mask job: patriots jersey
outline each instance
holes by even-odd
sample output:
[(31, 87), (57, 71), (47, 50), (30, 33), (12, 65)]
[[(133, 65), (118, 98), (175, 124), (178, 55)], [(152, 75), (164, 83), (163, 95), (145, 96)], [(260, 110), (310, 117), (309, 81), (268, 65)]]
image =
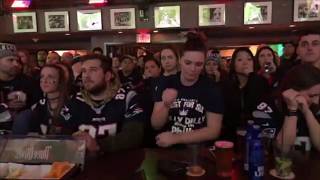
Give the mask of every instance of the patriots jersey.
[(121, 128), (122, 124), (128, 121), (143, 121), (143, 112), (142, 108), (138, 105), (138, 97), (135, 91), (132, 91), (127, 88), (120, 88), (115, 95), (109, 102), (105, 103), (95, 106), (87, 101), (81, 92), (80, 92), (63, 107), (60, 113), (66, 123), (69, 127), (73, 127), (75, 131), (85, 131), (89, 133), (93, 138), (102, 138), (108, 136), (112, 136), (116, 135)]
[(272, 100), (271, 101), (267, 100), (262, 100), (257, 106), (255, 111), (253, 111), (252, 116), (254, 119), (255, 123), (261, 126), (262, 130), (262, 136), (270, 138), (275, 138), (276, 135), (281, 128), (281, 125), (283, 121), (284, 116), (281, 116), (281, 114), (276, 107), (276, 106)]
[[(268, 136), (266, 137), (274, 138), (278, 133), (281, 129), (283, 124), (286, 112), (286, 108), (282, 105), (276, 100), (270, 97), (267, 100), (267, 98), (263, 100), (258, 104), (256, 109), (253, 113), (253, 115), (255, 122), (261, 126), (263, 131), (263, 136)], [(305, 121), (303, 114), (299, 111), (298, 111), (297, 132), (297, 136), (308, 136), (309, 134), (306, 122)], [(282, 111), (279, 110), (281, 107)]]

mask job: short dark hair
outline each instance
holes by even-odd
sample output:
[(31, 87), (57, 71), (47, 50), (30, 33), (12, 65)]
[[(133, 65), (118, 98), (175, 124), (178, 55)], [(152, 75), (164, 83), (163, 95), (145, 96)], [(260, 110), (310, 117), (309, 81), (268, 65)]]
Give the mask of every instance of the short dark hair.
[(98, 47), (94, 47), (96, 48), (93, 48), (92, 52), (99, 51), (102, 55), (103, 53), (103, 52), (102, 48)]
[(143, 58), (144, 64), (150, 61), (156, 62), (155, 63), (159, 68), (161, 68), (161, 66), (160, 62), (155, 59), (155, 58), (151, 56), (147, 56), (149, 57), (145, 57), (144, 60)]
[(37, 53), (42, 51), (46, 53), (47, 54), (48, 54), (48, 50), (44, 49), (40, 49), (36, 51), (38, 52)]
[(283, 79), (280, 85), (280, 91), (282, 92), (286, 90), (291, 88), (297, 91), (305, 90), (310, 88), (315, 85), (320, 84), (320, 70), (312, 65), (310, 64), (302, 64), (296, 66), (289, 71)]
[(124, 59), (128, 59), (132, 61), (133, 62), (135, 62), (136, 59), (135, 56), (128, 55), (124, 55), (119, 59), (121, 64)]
[(306, 31), (304, 32), (300, 35), (298, 43), (299, 42), (300, 42), (302, 38), (302, 37), (310, 35), (319, 35), (320, 37), (320, 32), (318, 31)]
[(96, 60), (100, 61), (100, 65), (104, 72), (112, 71), (112, 59), (106, 56), (98, 54), (90, 54), (80, 57), (80, 61), (83, 62), (91, 60)]
[(285, 46), (286, 44), (290, 44), (294, 46), (296, 49), (297, 43), (293, 41), (285, 41), (287, 42), (283, 42), (282, 45)]

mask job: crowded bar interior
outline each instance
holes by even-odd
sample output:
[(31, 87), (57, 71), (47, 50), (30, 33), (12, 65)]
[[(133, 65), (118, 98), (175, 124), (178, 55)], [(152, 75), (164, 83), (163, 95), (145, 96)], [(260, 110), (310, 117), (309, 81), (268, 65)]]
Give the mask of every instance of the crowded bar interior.
[(0, 0), (0, 179), (60, 179), (155, 180), (199, 179), (266, 180), (281, 179), (314, 180), (319, 179), (320, 163), (320, 0), (98, 0)]

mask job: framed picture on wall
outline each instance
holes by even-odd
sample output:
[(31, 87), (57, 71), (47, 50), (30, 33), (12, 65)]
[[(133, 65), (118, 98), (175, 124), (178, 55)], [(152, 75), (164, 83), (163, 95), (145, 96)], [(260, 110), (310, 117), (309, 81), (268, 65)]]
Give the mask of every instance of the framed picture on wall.
[(135, 23), (135, 8), (124, 8), (122, 9), (111, 9), (110, 11), (110, 15), (111, 29), (134, 29), (136, 28)]
[(36, 12), (21, 12), (17, 13), (12, 13), (13, 25), (14, 33), (18, 33), (33, 32), (37, 32), (37, 25), (36, 16)]
[(266, 2), (246, 2), (244, 6), (244, 23), (245, 25), (258, 24), (271, 24), (272, 22), (272, 2), (270, 1)]
[(199, 5), (199, 26), (208, 26), (221, 25), (225, 25), (225, 4), (212, 4), (210, 5)]
[(81, 31), (98, 30), (102, 30), (102, 25), (101, 10), (99, 9), (95, 10), (79, 10), (78, 9), (77, 14), (78, 30)]
[(295, 0), (294, 3), (294, 22), (311, 21), (320, 21), (320, 0)]
[(69, 18), (68, 11), (59, 11), (57, 12), (45, 12), (45, 24), (46, 32), (56, 32), (65, 31), (69, 31)]
[(180, 27), (180, 6), (165, 6), (161, 7), (155, 7), (154, 10), (154, 15), (155, 27), (158, 28), (165, 28), (176, 27)]

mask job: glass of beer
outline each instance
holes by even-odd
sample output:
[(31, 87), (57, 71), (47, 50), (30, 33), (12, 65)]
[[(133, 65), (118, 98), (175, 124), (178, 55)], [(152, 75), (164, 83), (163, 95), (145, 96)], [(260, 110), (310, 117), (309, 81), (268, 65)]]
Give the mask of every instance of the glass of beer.
[(215, 154), (217, 175), (221, 177), (230, 177), (232, 174), (232, 167), (233, 149), (234, 145), (232, 142), (226, 141), (216, 141), (215, 144)]

